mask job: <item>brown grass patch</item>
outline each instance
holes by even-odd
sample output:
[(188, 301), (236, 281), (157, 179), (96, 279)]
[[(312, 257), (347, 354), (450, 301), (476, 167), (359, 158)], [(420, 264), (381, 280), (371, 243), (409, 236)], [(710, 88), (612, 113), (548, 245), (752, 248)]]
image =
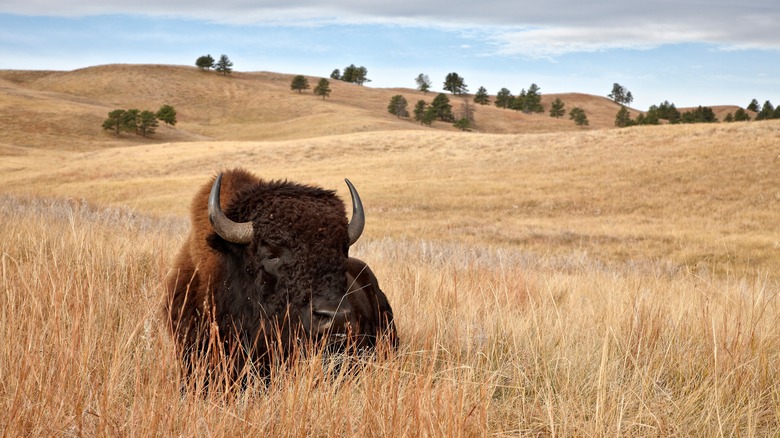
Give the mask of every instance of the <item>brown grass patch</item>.
[(321, 360), (304, 361), (266, 386), (258, 384), (237, 395), (182, 396), (170, 339), (164, 333), (156, 312), (161, 294), (159, 278), (184, 233), (184, 221), (163, 221), (120, 209), (98, 209), (77, 202), (49, 201), (4, 196), (0, 201), (2, 268), (0, 279), (0, 326), (4, 341), (0, 347), (0, 418), (4, 433), (14, 435), (319, 435), (382, 436), (519, 434), (524, 435), (726, 435), (765, 436), (778, 428), (778, 350), (778, 282), (759, 275), (752, 278), (716, 277), (688, 272), (671, 273), (646, 267), (607, 268), (587, 255), (554, 256), (468, 245), (368, 239), (358, 245), (356, 255), (371, 262), (396, 310), (402, 343), (400, 353), (387, 360), (366, 362), (358, 375), (329, 375)]
[[(176, 436), (272, 435), (409, 435), (768, 436), (779, 427), (780, 267), (780, 122), (536, 132), (532, 124), (558, 122), (491, 108), (495, 133), (511, 129), (515, 115), (529, 133), (483, 134), (424, 128), (384, 115), (387, 99), (399, 90), (375, 90), (344, 84), (326, 102), (289, 92), (289, 76), (266, 73), (238, 74), (228, 79), (182, 67), (109, 66), (73, 72), (0, 73), (0, 115), (4, 129), (0, 153), (0, 337), (0, 424), (4, 435), (153, 435)], [(241, 165), (267, 178), (287, 178), (337, 189), (348, 199), (344, 176), (356, 184), (366, 205), (368, 229), (352, 253), (370, 263), (394, 307), (402, 343), (397, 357), (365, 363), (359, 375), (330, 377), (321, 360), (303, 361), (271, 382), (234, 395), (183, 396), (172, 344), (158, 318), (162, 279), (187, 230), (186, 214), (193, 192), (215, 171)], [(181, 127), (162, 131), (156, 140), (115, 140), (90, 130), (115, 106), (153, 107), (186, 91), (176, 107), (181, 110)], [(18, 108), (65, 122), (49, 127), (38, 118), (16, 115)], [(133, 79), (137, 97), (116, 92), (119, 80)], [(214, 95), (243, 106), (245, 113), (214, 105)], [(266, 101), (284, 96), (278, 112), (266, 111)], [(174, 76), (190, 83), (158, 85)], [(610, 104), (571, 94), (593, 105)]]

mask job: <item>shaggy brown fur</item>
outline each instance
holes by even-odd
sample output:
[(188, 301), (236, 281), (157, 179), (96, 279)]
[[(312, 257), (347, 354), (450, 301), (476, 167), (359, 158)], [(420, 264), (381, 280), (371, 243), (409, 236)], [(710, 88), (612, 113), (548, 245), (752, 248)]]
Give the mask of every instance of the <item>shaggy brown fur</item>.
[[(325, 340), (343, 351), (348, 348), (373, 349), (379, 339), (386, 339), (393, 348), (397, 343), (391, 308), (374, 275), (364, 262), (348, 257), (349, 242), (348, 225), (344, 204), (333, 191), (282, 181), (265, 182), (241, 168), (223, 173), (221, 205), (227, 217), (236, 222), (252, 221), (255, 239), (246, 246), (225, 241), (214, 232), (208, 219), (207, 202), (214, 179), (205, 184), (194, 197), (191, 210), (192, 228), (174, 263), (174, 267), (166, 281), (168, 298), (165, 310), (169, 318), (169, 328), (179, 347), (185, 373), (191, 376), (199, 365), (205, 363), (206, 373), (213, 374), (218, 368), (236, 378), (249, 363), (261, 374), (266, 373), (271, 365), (285, 360), (300, 347), (301, 340)], [(338, 317), (322, 319), (318, 309), (338, 309)]]

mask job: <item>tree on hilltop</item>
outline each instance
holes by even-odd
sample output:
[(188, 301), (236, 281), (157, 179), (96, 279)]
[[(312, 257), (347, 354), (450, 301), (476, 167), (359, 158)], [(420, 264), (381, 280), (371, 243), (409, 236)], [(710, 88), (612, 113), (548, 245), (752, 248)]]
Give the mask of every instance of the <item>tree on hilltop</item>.
[(230, 74), (232, 72), (232, 68), (233, 64), (230, 60), (227, 55), (223, 54), (220, 57), (219, 61), (216, 62), (215, 66), (215, 70), (220, 73), (224, 75)]
[(501, 88), (497, 94), (496, 98), (494, 103), (496, 107), (503, 108), (509, 108), (514, 98), (514, 97), (508, 88)]
[(423, 93), (427, 93), (430, 89), (432, 83), (430, 79), (426, 74), (421, 73), (414, 79), (417, 85), (417, 89)]
[(633, 97), (630, 91), (618, 83), (614, 83), (613, 86), (612, 92), (607, 96), (617, 103), (621, 104), (628, 105), (633, 101)]
[(213, 68), (215, 65), (215, 60), (209, 53), (208, 55), (200, 56), (196, 61), (195, 65), (199, 68), (203, 70), (207, 70)]
[(445, 79), (443, 89), (457, 95), (467, 93), (468, 91), (464, 78), (460, 77), (457, 73), (453, 72), (447, 75)]
[(519, 95), (510, 103), (509, 107), (517, 111), (521, 111), (527, 114), (544, 112), (544, 109), (541, 103), (541, 93), (539, 92), (540, 88), (535, 84), (531, 84), (528, 90), (523, 89)]
[(348, 65), (350, 66), (345, 67), (341, 75), (341, 80), (346, 82), (353, 83), (357, 84), (362, 86), (365, 82), (370, 82), (367, 76), (367, 68), (363, 66), (358, 67), (353, 64)]
[(291, 90), (296, 90), (300, 93), (304, 90), (310, 88), (307, 78), (302, 75), (297, 75), (292, 79), (291, 86)]

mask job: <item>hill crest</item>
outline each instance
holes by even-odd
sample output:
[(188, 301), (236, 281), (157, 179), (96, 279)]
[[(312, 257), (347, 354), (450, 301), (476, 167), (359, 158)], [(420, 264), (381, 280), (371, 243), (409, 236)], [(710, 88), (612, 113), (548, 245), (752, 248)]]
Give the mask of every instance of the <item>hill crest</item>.
[[(189, 66), (158, 65), (110, 64), (67, 71), (0, 71), (0, 116), (6, 126), (2, 143), (15, 146), (72, 149), (76, 150), (150, 143), (214, 140), (224, 141), (263, 140), (286, 140), (364, 132), (406, 130), (455, 130), (450, 123), (435, 122), (430, 129), (410, 120), (399, 119), (387, 112), (387, 105), (392, 95), (401, 94), (408, 100), (410, 112), (417, 100), (431, 101), (437, 94), (402, 88), (382, 89), (330, 80), (331, 96), (322, 100), (309, 91), (298, 93), (289, 88), (293, 75), (269, 72), (235, 72), (226, 76)], [(542, 94), (542, 104), (548, 109), (555, 98), (563, 99), (567, 110), (577, 106), (585, 110), (589, 120), (589, 128), (579, 128), (566, 116), (556, 119), (546, 113), (530, 115), (489, 105), (476, 105), (476, 131), (483, 133), (510, 134), (572, 131), (613, 128), (615, 115), (620, 106), (607, 98), (579, 93)], [(117, 139), (100, 127), (108, 112), (118, 108), (158, 109), (163, 104), (173, 105), (179, 114), (176, 128), (161, 126), (152, 138), (146, 139), (130, 135)], [(462, 97), (449, 95), (454, 112), (459, 112)], [(320, 78), (309, 77), (309, 83), (312, 87)], [(632, 117), (640, 113), (632, 109)]]

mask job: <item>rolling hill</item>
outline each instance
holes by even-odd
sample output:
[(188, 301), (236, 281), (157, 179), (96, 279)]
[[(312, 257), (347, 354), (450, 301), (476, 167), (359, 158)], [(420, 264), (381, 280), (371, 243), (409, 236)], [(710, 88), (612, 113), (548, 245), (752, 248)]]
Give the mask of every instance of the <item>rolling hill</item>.
[[(235, 72), (227, 77), (192, 67), (155, 65), (106, 65), (71, 71), (0, 71), (0, 119), (7, 128), (0, 142), (9, 145), (78, 150), (138, 143), (215, 140), (284, 140), (373, 131), (414, 130), (455, 130), (449, 123), (435, 123), (433, 128), (423, 127), (409, 120), (400, 120), (388, 113), (386, 109), (391, 96), (397, 94), (405, 96), (411, 108), (417, 100), (431, 101), (436, 93), (425, 94), (409, 89), (377, 89), (331, 80), (332, 96), (324, 100), (316, 97), (309, 91), (300, 94), (290, 90), (291, 75), (264, 72), (248, 73)], [(100, 128), (109, 111), (120, 108), (158, 109), (163, 103), (176, 107), (179, 122), (175, 128), (160, 127), (152, 139), (146, 140), (130, 135), (118, 140)], [(544, 114), (529, 115), (489, 106), (477, 106), (476, 131), (486, 133), (519, 133), (573, 131), (581, 130), (566, 118), (554, 119)], [(543, 103), (547, 109), (554, 98), (561, 98), (569, 109), (578, 105), (587, 112), (591, 129), (613, 127), (615, 114), (620, 107), (607, 98), (576, 93), (543, 95)], [(459, 109), (458, 97), (450, 96), (455, 111)], [(309, 78), (310, 85), (316, 83), (316, 78)]]

